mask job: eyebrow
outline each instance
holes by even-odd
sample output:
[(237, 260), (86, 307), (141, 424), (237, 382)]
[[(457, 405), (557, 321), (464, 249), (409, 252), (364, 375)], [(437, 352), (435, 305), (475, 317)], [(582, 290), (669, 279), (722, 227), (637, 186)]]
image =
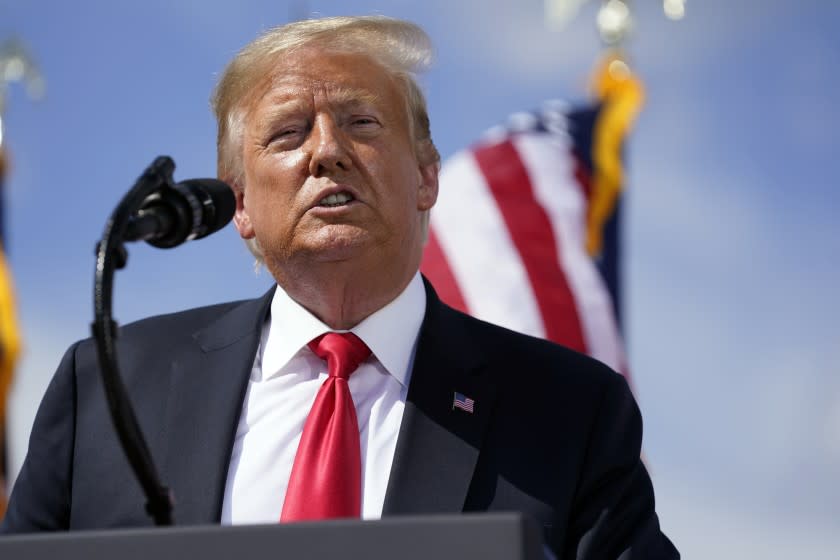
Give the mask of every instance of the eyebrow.
[(273, 123), (295, 113), (296, 110), (305, 106), (305, 104), (296, 99), (298, 98), (290, 97), (287, 99), (277, 101), (260, 116), (260, 125), (262, 126), (268, 123)]
[[(274, 94), (271, 106), (260, 117), (257, 130), (265, 130), (271, 128), (274, 124), (295, 113), (295, 111), (307, 105), (304, 99), (309, 91), (302, 88), (295, 88), (289, 91)], [(329, 90), (328, 96), (331, 104), (341, 109), (351, 108), (368, 105), (378, 108), (378, 112), (385, 112), (380, 107), (382, 96), (365, 89), (346, 86), (340, 86)]]
[(348, 87), (340, 87), (330, 91), (329, 96), (331, 102), (340, 105), (352, 105), (367, 104), (376, 106), (381, 102), (382, 96), (375, 93), (364, 89)]

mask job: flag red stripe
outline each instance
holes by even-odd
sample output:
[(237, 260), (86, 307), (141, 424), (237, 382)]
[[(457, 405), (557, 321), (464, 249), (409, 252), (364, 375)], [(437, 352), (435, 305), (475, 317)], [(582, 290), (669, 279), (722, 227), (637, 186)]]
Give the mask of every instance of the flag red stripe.
[(503, 217), (512, 240), (521, 257), (530, 281), (545, 328), (546, 338), (582, 352), (587, 350), (575, 302), (559, 260), (559, 252), (549, 217), (535, 197), (528, 173), (511, 141), (506, 141), (478, 148), (474, 152), (475, 159), (485, 178)]
[(430, 226), (428, 242), (425, 248), (421, 265), (421, 270), (430, 280), (442, 301), (451, 306), (465, 313), (470, 313), (465, 300), (433, 229)]

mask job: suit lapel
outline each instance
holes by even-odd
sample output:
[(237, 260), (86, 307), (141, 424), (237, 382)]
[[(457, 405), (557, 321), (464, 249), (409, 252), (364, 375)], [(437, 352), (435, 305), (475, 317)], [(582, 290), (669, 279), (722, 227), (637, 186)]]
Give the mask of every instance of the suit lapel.
[[(481, 365), (482, 350), (462, 327), (463, 317), (441, 303), (431, 286), (426, 282), (427, 301), (426, 314), (420, 331), (412, 376), (383, 508), (383, 516), (396, 514), (458, 512), (462, 511), (496, 395), (496, 385)], [(455, 392), (474, 401), (474, 411), (469, 412), (453, 406)]]
[(167, 447), (164, 462), (164, 476), (175, 497), (174, 519), (176, 523), (210, 523), (219, 521), (228, 467), (248, 380), (260, 339), (261, 331), (273, 294), (273, 289), (260, 299), (247, 301), (229, 311), (213, 323), (193, 335), (194, 346), (173, 360), (167, 409), (166, 433), (162, 435)]

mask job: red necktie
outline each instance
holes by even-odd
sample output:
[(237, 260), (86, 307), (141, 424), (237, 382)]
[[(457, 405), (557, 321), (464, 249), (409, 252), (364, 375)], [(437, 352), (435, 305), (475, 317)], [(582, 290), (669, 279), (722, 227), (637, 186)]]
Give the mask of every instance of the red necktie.
[(353, 333), (326, 333), (309, 342), (309, 348), (318, 356), (327, 361), (329, 376), (321, 386), (306, 421), (294, 462), (281, 515), (281, 521), (297, 521), (349, 517), (359, 517), (361, 512), (361, 467), (360, 438), (355, 408), (348, 385), (348, 378), (370, 354), (370, 349)]

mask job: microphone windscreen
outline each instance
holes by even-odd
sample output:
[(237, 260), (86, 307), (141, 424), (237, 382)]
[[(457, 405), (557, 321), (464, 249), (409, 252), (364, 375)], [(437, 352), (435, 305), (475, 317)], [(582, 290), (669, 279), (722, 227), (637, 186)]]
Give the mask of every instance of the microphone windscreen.
[(232, 220), (236, 207), (236, 200), (232, 188), (226, 183), (217, 179), (203, 178), (183, 181), (176, 185), (176, 189), (189, 193), (200, 204), (201, 212), (199, 223), (194, 223), (192, 230), (197, 234), (195, 238), (200, 238), (219, 230)]

